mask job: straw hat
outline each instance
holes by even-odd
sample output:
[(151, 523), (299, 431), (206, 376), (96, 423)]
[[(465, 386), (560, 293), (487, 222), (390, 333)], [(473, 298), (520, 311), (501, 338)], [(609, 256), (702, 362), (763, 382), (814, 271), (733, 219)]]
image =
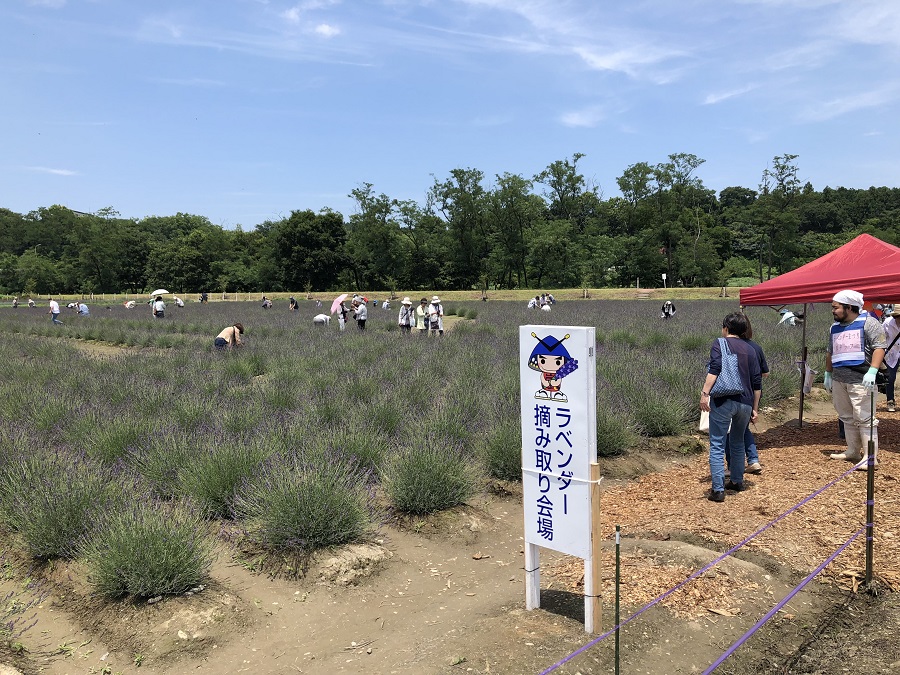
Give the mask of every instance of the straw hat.
[(431, 303), (434, 304), (439, 304), (440, 302), (440, 300), (438, 296), (436, 295), (432, 297)]
[(401, 304), (406, 305), (411, 305), (412, 303), (411, 299), (407, 296), (406, 298), (405, 296), (401, 302)]

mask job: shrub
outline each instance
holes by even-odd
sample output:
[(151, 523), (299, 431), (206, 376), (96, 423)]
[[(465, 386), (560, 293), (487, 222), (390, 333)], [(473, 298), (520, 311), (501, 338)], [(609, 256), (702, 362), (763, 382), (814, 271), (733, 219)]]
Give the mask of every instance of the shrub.
[(446, 439), (440, 436), (429, 436), (415, 444), (403, 448), (389, 459), (382, 476), (382, 483), (391, 504), (399, 511), (411, 514), (427, 514), (465, 503), (478, 489), (478, 475), (471, 461), (462, 451), (460, 447), (448, 445)]
[(505, 420), (496, 426), (485, 436), (480, 448), (479, 453), (490, 475), (501, 480), (521, 481), (522, 451), (521, 426), (514, 420)]
[(262, 444), (239, 440), (221, 444), (199, 451), (191, 461), (185, 464), (178, 474), (178, 491), (190, 497), (198, 504), (205, 515), (219, 517), (230, 515), (234, 495), (239, 485), (254, 472), (258, 465), (267, 457), (268, 453)]
[(689, 417), (690, 408), (676, 392), (671, 389), (648, 386), (638, 395), (631, 398), (629, 402), (632, 416), (639, 431), (644, 435), (651, 437), (677, 435), (683, 428)]
[(127, 463), (139, 473), (154, 494), (163, 498), (171, 498), (176, 492), (178, 475), (182, 467), (187, 465), (197, 454), (194, 437), (181, 432), (170, 432), (159, 431), (150, 436), (145, 444), (129, 452)]
[(308, 553), (320, 548), (358, 541), (372, 528), (375, 514), (370, 505), (368, 474), (354, 469), (348, 461), (334, 455), (318, 462), (311, 462), (295, 454), (281, 454), (272, 457), (261, 466), (257, 474), (241, 486), (235, 498), (235, 513), (246, 519), (247, 533), (250, 539), (269, 549)]
[(686, 351), (707, 350), (712, 341), (710, 337), (704, 335), (697, 334), (693, 335), (687, 335), (678, 340), (678, 345), (681, 349)]
[(597, 411), (597, 448), (599, 456), (609, 457), (623, 454), (634, 443), (634, 435), (630, 427), (630, 420), (623, 414), (615, 412), (606, 407), (598, 406)]
[(333, 439), (334, 449), (345, 457), (356, 467), (365, 471), (376, 472), (383, 462), (388, 453), (390, 445), (387, 439), (379, 435), (374, 435), (365, 431), (350, 430)]
[(79, 552), (88, 568), (91, 582), (101, 594), (112, 598), (129, 595), (141, 598), (182, 593), (202, 583), (207, 576), (214, 558), (212, 538), (206, 533), (206, 523), (185, 506), (176, 504), (162, 504), (148, 500), (139, 500), (107, 514), (100, 526), (80, 543)]
[(28, 452), (5, 464), (0, 470), (0, 519), (20, 535), (32, 557), (45, 559), (72, 556), (78, 540), (92, 529), (98, 517), (124, 500), (121, 477), (85, 457), (59, 453)]
[(108, 465), (127, 455), (130, 448), (136, 447), (142, 434), (149, 430), (141, 428), (147, 425), (134, 419), (116, 418), (103, 423), (83, 438), (84, 450), (91, 457)]

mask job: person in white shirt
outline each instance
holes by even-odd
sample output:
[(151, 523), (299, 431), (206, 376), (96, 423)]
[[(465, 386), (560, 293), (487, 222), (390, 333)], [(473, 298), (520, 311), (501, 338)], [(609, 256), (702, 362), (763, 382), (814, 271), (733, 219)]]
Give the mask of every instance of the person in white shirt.
[(409, 334), (415, 321), (412, 308), (412, 303), (410, 297), (404, 297), (401, 303), (401, 308), (398, 317), (398, 323), (400, 328), (401, 334)]
[(887, 412), (896, 412), (895, 395), (895, 386), (897, 373), (900, 362), (900, 340), (898, 336), (900, 332), (900, 325), (897, 321), (900, 316), (900, 310), (892, 310), (886, 313), (887, 317), (882, 325), (889, 348), (884, 357), (884, 362), (887, 366), (885, 389), (885, 393), (887, 400)]
[(359, 330), (365, 330), (367, 318), (367, 306), (366, 302), (355, 301), (354, 304), (355, 319), (356, 319)]
[(63, 322), (59, 321), (60, 309), (59, 305), (52, 297), (48, 299), (49, 301), (49, 312), (47, 312), (51, 315), (52, 323), (54, 324), (63, 325)]
[(156, 318), (165, 318), (165, 311), (166, 307), (165, 304), (160, 296), (157, 296), (153, 303), (153, 316)]
[(432, 299), (431, 303), (428, 308), (428, 314), (429, 334), (431, 335), (438, 334), (442, 336), (444, 331), (443, 321), (444, 311), (439, 298), (436, 294)]

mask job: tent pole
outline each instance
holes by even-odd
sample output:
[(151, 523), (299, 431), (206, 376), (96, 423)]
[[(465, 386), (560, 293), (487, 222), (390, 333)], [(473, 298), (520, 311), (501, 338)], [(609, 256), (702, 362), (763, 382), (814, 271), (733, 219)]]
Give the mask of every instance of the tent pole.
[(800, 404), (798, 422), (799, 429), (803, 427), (803, 413), (805, 397), (806, 376), (807, 370), (806, 366), (808, 353), (807, 344), (806, 328), (807, 324), (807, 303), (803, 303), (803, 309), (802, 332), (802, 348), (800, 366), (800, 383), (801, 387), (800, 396)]

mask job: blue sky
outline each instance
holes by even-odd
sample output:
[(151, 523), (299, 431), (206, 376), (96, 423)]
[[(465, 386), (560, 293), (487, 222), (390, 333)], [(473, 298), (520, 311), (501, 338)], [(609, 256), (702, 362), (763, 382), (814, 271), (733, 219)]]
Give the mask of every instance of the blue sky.
[(696, 174), (715, 191), (734, 185), (755, 188), (774, 155), (797, 154), (800, 178), (816, 187), (900, 186), (900, 2), (893, 0), (300, 0), (5, 0), (0, 7), (0, 206), (22, 213), (57, 203), (88, 213), (111, 205), (125, 217), (194, 213), (222, 226), (250, 228), (298, 209), (334, 208), (348, 216), (355, 210), (349, 192), (365, 182), (377, 192), (422, 203), (435, 177), (444, 180), (455, 167), (483, 170), (489, 187), (503, 171), (531, 177), (553, 162), (583, 152), (578, 168), (609, 197), (619, 195), (615, 180), (630, 164), (662, 162), (673, 152), (692, 153), (707, 161)]

